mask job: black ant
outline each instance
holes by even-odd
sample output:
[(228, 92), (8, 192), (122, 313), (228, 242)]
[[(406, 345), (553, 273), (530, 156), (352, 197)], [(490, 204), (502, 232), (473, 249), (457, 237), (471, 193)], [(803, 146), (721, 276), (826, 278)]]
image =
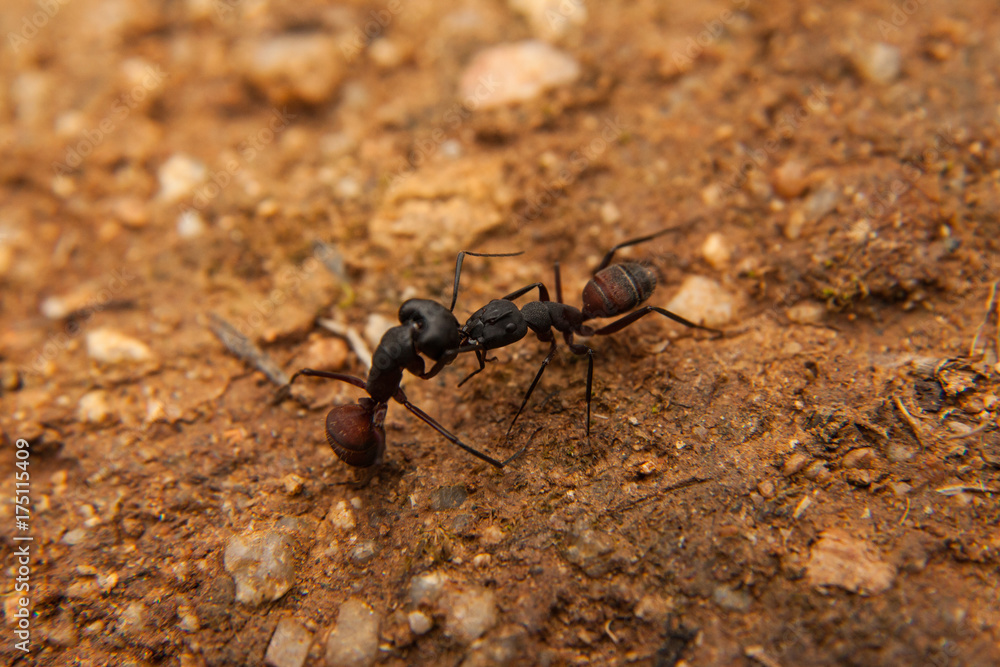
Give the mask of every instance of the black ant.
[[(529, 328), (542, 342), (549, 342), (551, 346), (527, 391), (507, 431), (507, 438), (556, 351), (557, 343), (554, 332), (560, 332), (572, 353), (588, 356), (586, 391), (587, 412), (586, 435), (589, 442), (594, 356), (594, 349), (573, 341), (574, 336), (601, 336), (616, 333), (648, 314), (655, 312), (683, 325), (722, 335), (721, 331), (697, 324), (665, 309), (655, 306), (646, 306), (602, 327), (594, 329), (585, 325), (589, 320), (617, 316), (638, 307), (651, 296), (657, 284), (658, 273), (648, 264), (631, 261), (611, 264), (615, 251), (649, 241), (676, 229), (665, 229), (653, 234), (629, 240), (615, 246), (606, 254), (584, 289), (582, 310), (563, 303), (559, 262), (554, 265), (556, 302), (550, 301), (547, 288), (540, 282), (529, 285), (491, 302), (471, 316), (462, 328), (461, 333), (467, 349), (476, 353), (479, 367), (463, 380), (459, 386), (484, 369), (488, 351), (516, 343), (525, 337)], [(536, 288), (539, 292), (539, 300), (527, 303), (521, 309), (512, 301)]]
[[(446, 309), (442, 304), (427, 299), (410, 299), (402, 304), (399, 311), (400, 325), (390, 328), (383, 336), (373, 354), (371, 368), (366, 380), (351, 375), (305, 368), (296, 372), (278, 394), (275, 400), (279, 402), (289, 396), (292, 383), (301, 375), (341, 381), (365, 390), (368, 394), (356, 403), (332, 408), (327, 415), (325, 428), (328, 441), (338, 457), (351, 466), (365, 468), (381, 462), (385, 447), (384, 420), (390, 398), (395, 400), (453, 444), (495, 467), (501, 468), (508, 462), (495, 459), (469, 446), (408, 400), (400, 385), (405, 370), (422, 379), (429, 379), (435, 376), (461, 353), (481, 350), (479, 343), (464, 344), (459, 324), (453, 313), (457, 299), (462, 266), (465, 255), (480, 257), (514, 257), (523, 253), (492, 254), (460, 252), (457, 257), (451, 307)], [(428, 371), (422, 354), (435, 362)]]

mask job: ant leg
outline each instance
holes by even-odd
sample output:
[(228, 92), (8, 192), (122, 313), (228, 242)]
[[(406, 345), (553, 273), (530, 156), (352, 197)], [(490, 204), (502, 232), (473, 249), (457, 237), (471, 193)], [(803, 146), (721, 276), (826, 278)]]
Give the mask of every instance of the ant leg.
[(550, 301), (548, 291), (543, 283), (537, 282), (515, 291), (503, 297), (502, 300), (513, 301), (533, 289), (537, 287), (539, 291), (539, 301)]
[(291, 386), (299, 376), (316, 377), (341, 381), (353, 385), (362, 389), (366, 389), (366, 383), (363, 379), (348, 375), (333, 372), (321, 371), (306, 368), (298, 371), (292, 376), (288, 382), (278, 390), (273, 401), (274, 404), (280, 403), (291, 396)]
[(593, 271), (593, 275), (610, 265), (612, 258), (617, 251), (623, 248), (647, 242), (670, 232), (674, 232), (679, 231), (702, 218), (698, 217), (685, 224), (670, 228), (663, 229), (652, 234), (628, 240), (615, 246), (610, 250), (606, 254), (599, 265)]
[(524, 251), (512, 253), (478, 253), (466, 251), (462, 251), (457, 254), (452, 301), (449, 311), (453, 311), (456, 304), (459, 290), (460, 277), (465, 255), (479, 257), (508, 257), (521, 255)]
[(656, 312), (674, 321), (691, 328), (695, 328), (711, 332), (718, 335), (723, 335), (722, 331), (694, 323), (668, 310), (654, 306), (646, 306), (615, 321), (605, 326), (594, 331), (591, 335), (608, 335), (619, 331), (651, 312)]
[(556, 301), (563, 304), (561, 283), (560, 264), (557, 260), (554, 264), (554, 277), (555, 281), (554, 283), (556, 295)]
[(510, 433), (517, 419), (525, 407), (532, 393), (539, 381), (545, 369), (552, 359), (556, 351), (557, 345), (556, 339), (554, 337), (551, 341), (550, 351), (544, 359), (527, 391), (517, 412), (511, 422), (504, 438), (509, 440)]
[(485, 369), (487, 360), (485, 351), (481, 350), (476, 350), (476, 356), (480, 366), (465, 378), (459, 382), (457, 386), (460, 387), (470, 379)]
[(405, 407), (412, 413), (450, 442), (476, 457), (484, 461), (497, 468), (503, 468), (504, 463), (485, 454), (467, 445), (426, 413), (409, 401), (403, 392), (401, 387), (394, 394), (393, 398)]

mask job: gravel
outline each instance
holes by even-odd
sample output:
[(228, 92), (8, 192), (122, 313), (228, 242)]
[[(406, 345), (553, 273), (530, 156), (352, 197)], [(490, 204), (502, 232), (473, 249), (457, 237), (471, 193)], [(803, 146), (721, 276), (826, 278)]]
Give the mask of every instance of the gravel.
[(497, 623), (498, 613), (494, 593), (490, 590), (479, 588), (474, 588), (468, 590), (451, 593), (447, 598), (445, 628), (446, 634), (464, 643), (470, 643), (483, 635)]

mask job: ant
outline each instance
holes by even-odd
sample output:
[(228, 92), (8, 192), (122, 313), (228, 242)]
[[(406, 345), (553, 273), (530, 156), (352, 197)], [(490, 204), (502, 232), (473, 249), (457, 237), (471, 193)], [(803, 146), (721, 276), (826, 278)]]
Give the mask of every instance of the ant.
[[(676, 229), (670, 228), (618, 244), (607, 253), (594, 271), (582, 294), (583, 309), (563, 303), (559, 262), (554, 265), (556, 301), (550, 301), (548, 290), (542, 282), (534, 283), (490, 302), (472, 315), (460, 330), (466, 349), (476, 352), (479, 367), (459, 383), (459, 387), (484, 369), (486, 362), (496, 360), (487, 356), (488, 351), (516, 343), (526, 336), (529, 329), (543, 342), (550, 342), (550, 348), (528, 389), (507, 431), (506, 439), (558, 348), (555, 332), (561, 333), (569, 349), (575, 354), (588, 356), (586, 387), (587, 416), (586, 421), (586, 435), (589, 443), (594, 359), (594, 349), (574, 341), (574, 336), (602, 336), (616, 333), (648, 314), (655, 312), (685, 326), (723, 335), (721, 331), (692, 322), (668, 310), (655, 306), (645, 306), (597, 329), (586, 326), (586, 322), (599, 318), (615, 317), (638, 307), (652, 295), (657, 283), (658, 275), (654, 268), (645, 263), (630, 261), (610, 264), (614, 254), (620, 249), (649, 241)], [(521, 309), (512, 301), (536, 288), (539, 293), (539, 300), (527, 303)], [(523, 448), (510, 458), (523, 452)]]
[[(325, 428), (328, 442), (341, 460), (354, 467), (366, 468), (381, 462), (385, 448), (384, 420), (390, 399), (395, 400), (453, 444), (495, 467), (502, 468), (510, 459), (500, 461), (483, 453), (464, 443), (425, 412), (409, 401), (401, 386), (404, 369), (422, 379), (429, 379), (435, 376), (461, 353), (481, 350), (479, 343), (464, 344), (459, 324), (453, 313), (457, 300), (462, 266), (465, 255), (480, 257), (514, 257), (523, 253), (488, 254), (462, 251), (457, 256), (452, 299), (450, 309), (434, 301), (423, 299), (408, 299), (399, 308), (400, 325), (390, 328), (383, 336), (373, 354), (372, 365), (366, 380), (355, 376), (306, 368), (297, 371), (279, 391), (275, 401), (280, 402), (289, 396), (292, 384), (300, 375), (341, 381), (362, 389), (368, 393), (356, 403), (332, 408), (326, 417)], [(435, 362), (428, 371), (422, 354)]]

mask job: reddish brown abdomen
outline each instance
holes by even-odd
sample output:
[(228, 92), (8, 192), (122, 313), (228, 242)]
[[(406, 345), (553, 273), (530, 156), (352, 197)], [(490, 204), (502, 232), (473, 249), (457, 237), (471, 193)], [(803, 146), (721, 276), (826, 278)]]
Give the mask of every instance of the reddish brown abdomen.
[(634, 262), (627, 262), (610, 266), (598, 272), (588, 283), (583, 292), (583, 312), (585, 319), (611, 317), (631, 310), (649, 298), (655, 289), (657, 280), (656, 272), (650, 267)]

